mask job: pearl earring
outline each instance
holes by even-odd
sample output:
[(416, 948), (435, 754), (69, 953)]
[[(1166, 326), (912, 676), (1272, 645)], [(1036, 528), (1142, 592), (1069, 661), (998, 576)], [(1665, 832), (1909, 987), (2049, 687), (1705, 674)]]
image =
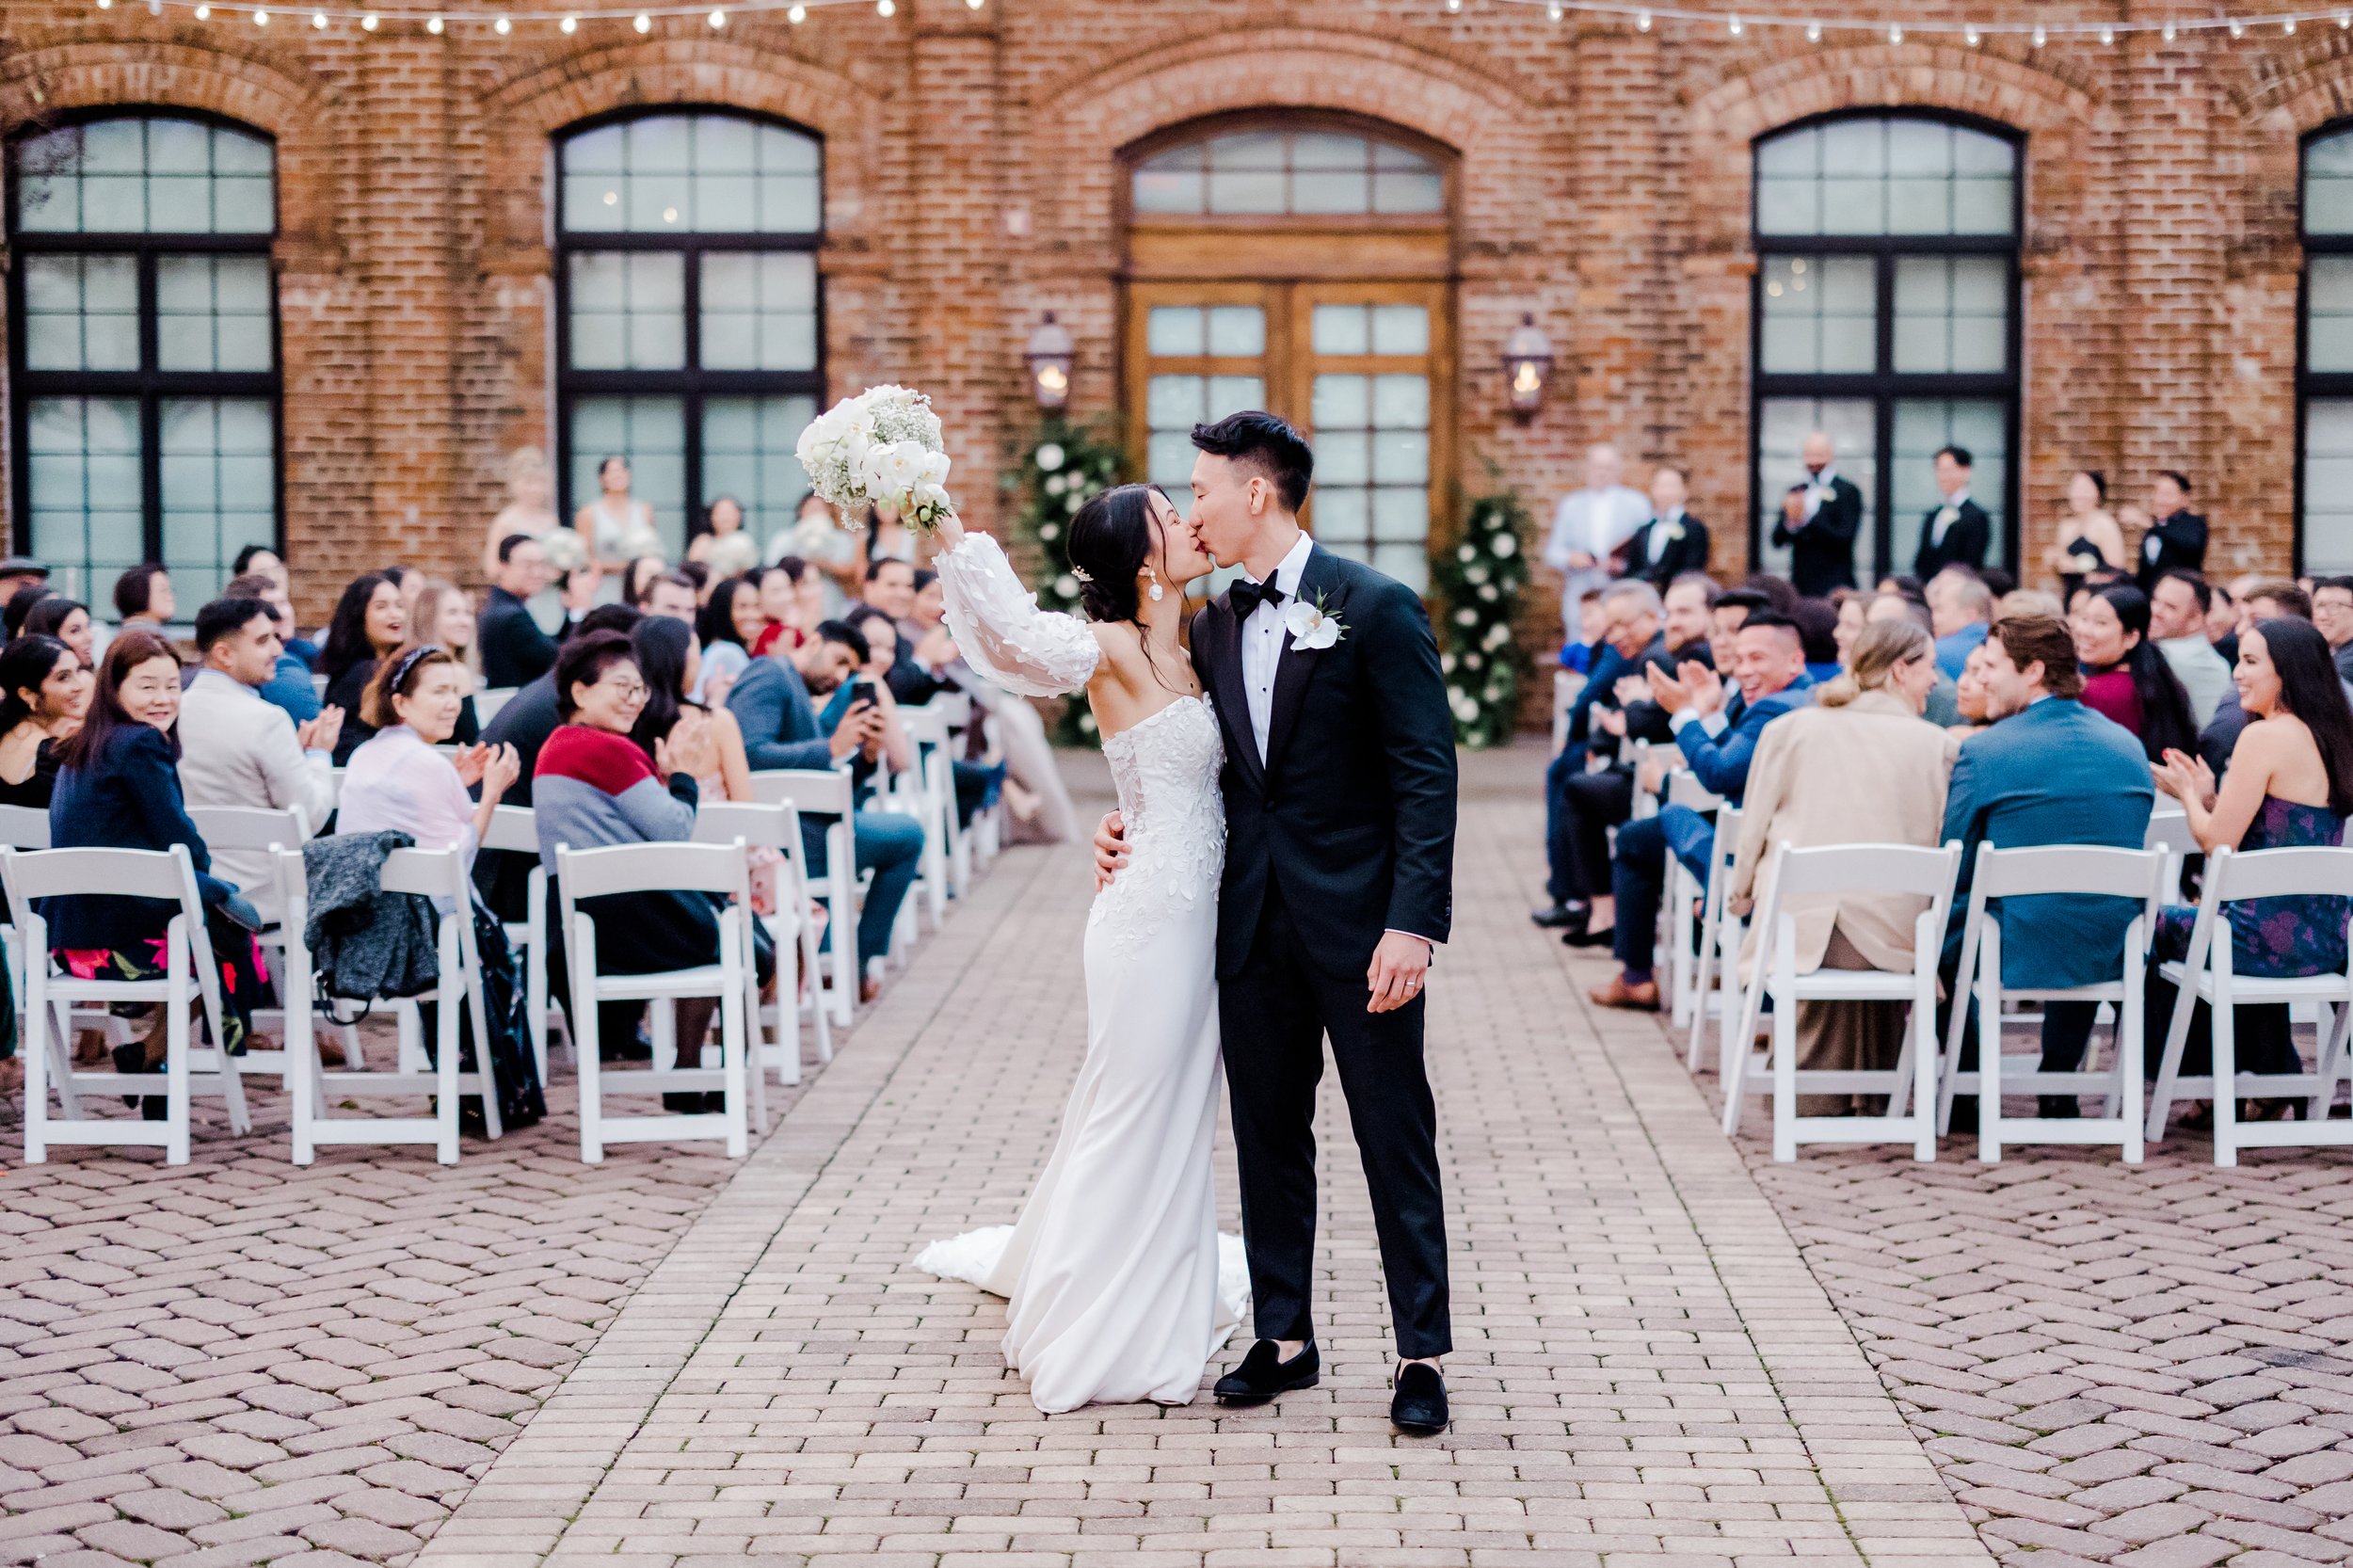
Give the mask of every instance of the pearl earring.
[(1149, 583), (1148, 597), (1155, 601), (1160, 601), (1164, 597), (1164, 590), (1152, 568), (1147, 566), (1145, 572)]

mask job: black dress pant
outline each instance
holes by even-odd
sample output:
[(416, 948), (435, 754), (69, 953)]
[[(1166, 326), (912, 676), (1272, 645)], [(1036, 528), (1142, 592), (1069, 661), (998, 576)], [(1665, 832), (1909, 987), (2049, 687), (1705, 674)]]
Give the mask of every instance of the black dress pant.
[(1317, 1191), (1314, 1117), (1328, 1033), (1370, 1195), (1399, 1352), (1406, 1360), (1435, 1356), (1451, 1349), (1445, 1232), (1433, 1101), (1423, 1064), (1424, 997), (1388, 1013), (1369, 1014), (1369, 990), (1362, 974), (1335, 977), (1313, 965), (1271, 879), (1259, 924), (1241, 969), (1221, 981), (1220, 1004), (1224, 1060), (1229, 1082), (1257, 1337), (1283, 1340), (1311, 1340)]
[(1563, 846), (1566, 852), (1565, 881), (1575, 898), (1589, 899), (1611, 891), (1612, 882), (1609, 829), (1624, 825), (1631, 817), (1634, 779), (1630, 770), (1615, 769), (1575, 776), (1564, 785), (1568, 813)]

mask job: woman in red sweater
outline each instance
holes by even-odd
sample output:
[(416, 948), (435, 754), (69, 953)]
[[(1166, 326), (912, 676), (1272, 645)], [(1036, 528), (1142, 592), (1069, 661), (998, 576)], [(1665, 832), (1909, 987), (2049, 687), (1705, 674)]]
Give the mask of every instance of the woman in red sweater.
[(2195, 752), (2198, 731), (2187, 694), (2158, 649), (2149, 639), (2150, 601), (2137, 588), (2115, 583), (2080, 598), (2069, 620), (2085, 681), (2081, 701), (2137, 736), (2150, 760), (2159, 761), (2169, 750)]

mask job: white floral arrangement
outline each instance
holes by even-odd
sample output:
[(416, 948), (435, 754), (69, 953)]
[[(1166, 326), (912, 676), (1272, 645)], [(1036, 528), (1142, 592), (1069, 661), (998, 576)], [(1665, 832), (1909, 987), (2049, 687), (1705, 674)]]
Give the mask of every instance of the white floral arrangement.
[(953, 508), (945, 488), (951, 462), (944, 451), (941, 424), (925, 394), (898, 385), (880, 385), (836, 404), (806, 427), (796, 444), (796, 455), (815, 491), (845, 520), (859, 519), (871, 507), (894, 509), (907, 525), (920, 532), (931, 532)]
[(715, 580), (743, 575), (758, 563), (759, 553), (756, 542), (748, 532), (740, 530), (734, 533), (713, 537), (706, 555), (706, 563)]
[(583, 569), (590, 564), (590, 553), (580, 535), (570, 527), (560, 525), (550, 530), (539, 538), (544, 554), (551, 568), (561, 575)]
[(622, 558), (632, 561), (647, 557), (667, 559), (664, 545), (658, 532), (651, 525), (640, 522), (624, 530), (617, 543), (617, 552)]

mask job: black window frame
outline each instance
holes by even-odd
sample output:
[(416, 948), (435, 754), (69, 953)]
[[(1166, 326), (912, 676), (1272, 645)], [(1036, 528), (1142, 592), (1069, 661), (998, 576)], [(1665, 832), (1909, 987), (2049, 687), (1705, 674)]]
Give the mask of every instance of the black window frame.
[[(1765, 130), (1751, 141), (1751, 238), (1752, 257), (1747, 537), (1753, 569), (1764, 570), (1764, 497), (1755, 492), (1762, 452), (1762, 412), (1769, 400), (1796, 399), (1870, 401), (1874, 406), (1873, 551), (1882, 574), (1910, 571), (1911, 561), (1894, 559), (1894, 413), (1897, 402), (1938, 398), (2002, 402), (2007, 456), (1998, 565), (2014, 572), (2019, 557), (2022, 454), (2019, 449), (2023, 395), (2023, 266), (2028, 134), (2013, 126), (1965, 113), (1943, 109), (1866, 106), (1810, 116)], [(1757, 161), (1765, 145), (1782, 136), (1836, 121), (1867, 120), (1938, 122), (1993, 136), (2010, 145), (2013, 155), (2011, 224), (2007, 235), (1766, 234), (1759, 223)], [(1865, 256), (1874, 260), (1877, 287), (1877, 369), (1867, 373), (1768, 373), (1763, 366), (1766, 261), (1767, 256)], [(1925, 373), (1894, 371), (1897, 262), (1909, 257), (1993, 258), (2007, 262), (2006, 369), (1999, 373)]]
[(2353, 116), (2345, 116), (2313, 128), (2299, 138), (2297, 184), (2297, 234), (2303, 260), (2297, 281), (2297, 348), (2292, 548), (2296, 575), (2305, 575), (2307, 510), (2306, 481), (2309, 409), (2313, 401), (2353, 400), (2353, 372), (2319, 372), (2311, 368), (2311, 263), (2315, 256), (2353, 257), (2353, 232), (2314, 235), (2308, 228), (2309, 157), (2313, 145), (2341, 136), (2353, 136)]
[[(286, 534), (282, 328), (275, 247), (282, 222), (277, 137), (264, 128), (217, 113), (166, 104), (131, 104), (90, 107), (25, 125), (6, 138), (5, 188), (0, 197), (11, 263), (7, 268), (8, 359), (10, 452), (8, 548), (12, 553), (33, 554), (31, 489), (30, 409), (35, 400), (52, 397), (135, 397), (138, 403), (141, 447), (141, 560), (165, 565), (162, 483), (162, 405), (174, 397), (263, 399), (269, 408), (272, 435), (272, 551), (284, 555)], [(21, 224), (21, 156), (25, 142), (58, 130), (113, 120), (158, 119), (189, 120), (259, 139), (271, 149), (271, 229), (258, 234), (26, 231)], [(268, 266), (271, 367), (267, 372), (166, 372), (157, 368), (156, 262), (163, 255), (261, 256)], [(29, 370), (25, 362), (26, 315), (23, 257), (34, 255), (129, 255), (136, 258), (140, 366), (136, 371)], [(94, 611), (112, 587), (91, 580), (85, 587)]]
[[(815, 366), (808, 371), (710, 371), (700, 367), (700, 261), (705, 253), (821, 252), (825, 235), (826, 144), (818, 130), (784, 118), (715, 102), (632, 106), (574, 121), (553, 134), (551, 179), (557, 440), (555, 461), (559, 515), (568, 523), (587, 499), (572, 494), (574, 404), (582, 397), (676, 396), (681, 405), (683, 542), (708, 532), (707, 510), (713, 497), (703, 494), (703, 407), (710, 398), (809, 395), (822, 410), (826, 393), (826, 291), (821, 266), (815, 275)], [(566, 226), (564, 153), (568, 143), (582, 135), (623, 122), (713, 114), (787, 130), (807, 137), (816, 146), (818, 160), (818, 227), (803, 232), (691, 232), (568, 231)], [(570, 259), (574, 254), (616, 251), (679, 254), (681, 258), (684, 364), (678, 370), (578, 370), (571, 362)]]

